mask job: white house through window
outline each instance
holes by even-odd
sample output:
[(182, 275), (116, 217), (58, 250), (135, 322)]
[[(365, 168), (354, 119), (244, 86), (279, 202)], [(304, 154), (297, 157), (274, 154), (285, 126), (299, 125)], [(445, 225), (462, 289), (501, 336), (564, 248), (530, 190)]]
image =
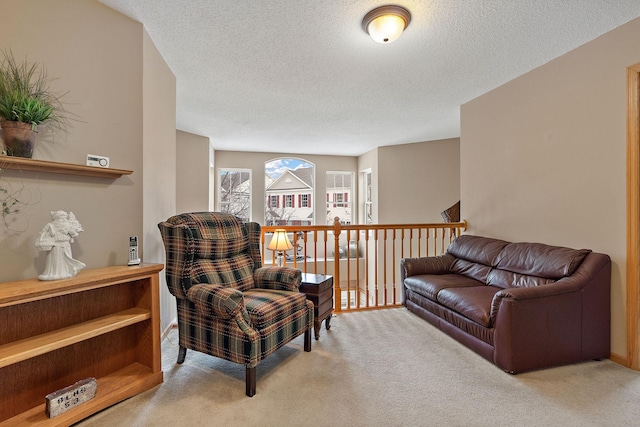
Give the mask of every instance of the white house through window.
[(280, 158), (265, 162), (265, 225), (273, 226), (282, 225), (314, 225), (313, 196), (314, 192), (315, 168), (313, 164), (302, 159), (290, 158)]
[(353, 178), (353, 172), (333, 172), (326, 172), (326, 194), (327, 224), (332, 224), (337, 216), (342, 224), (351, 224), (353, 221), (352, 213)]
[(218, 201), (219, 211), (232, 214), (240, 218), (242, 221), (247, 222), (251, 220), (251, 170), (237, 169), (219, 169), (218, 178)]

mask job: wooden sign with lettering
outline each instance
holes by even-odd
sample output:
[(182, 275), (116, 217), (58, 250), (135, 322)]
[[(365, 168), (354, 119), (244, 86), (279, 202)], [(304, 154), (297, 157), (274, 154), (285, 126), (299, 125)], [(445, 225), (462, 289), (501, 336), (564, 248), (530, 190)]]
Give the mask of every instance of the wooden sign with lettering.
[(91, 399), (95, 396), (97, 385), (96, 378), (91, 377), (79, 381), (72, 385), (51, 393), (46, 396), (45, 412), (48, 417), (52, 418), (65, 412)]

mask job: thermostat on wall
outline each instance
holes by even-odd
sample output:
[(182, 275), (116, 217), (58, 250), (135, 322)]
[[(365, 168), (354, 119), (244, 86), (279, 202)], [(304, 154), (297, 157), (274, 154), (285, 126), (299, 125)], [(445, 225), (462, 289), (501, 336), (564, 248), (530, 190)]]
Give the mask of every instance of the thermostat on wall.
[(94, 166), (98, 167), (107, 168), (109, 167), (109, 157), (100, 156), (96, 155), (88, 154), (87, 157), (86, 165), (89, 166)]

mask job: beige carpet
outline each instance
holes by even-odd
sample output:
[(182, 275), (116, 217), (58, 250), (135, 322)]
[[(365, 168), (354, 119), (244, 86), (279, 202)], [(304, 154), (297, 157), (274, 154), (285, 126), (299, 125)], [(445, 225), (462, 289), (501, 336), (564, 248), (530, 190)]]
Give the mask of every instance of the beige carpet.
[(189, 350), (184, 365), (175, 365), (177, 333), (173, 332), (163, 343), (164, 384), (99, 413), (79, 424), (83, 427), (102, 426), (497, 426), (640, 426), (640, 374), (610, 361), (591, 362), (516, 375), (507, 374), (404, 309), (394, 309), (342, 314), (333, 318), (331, 331), (322, 330), (319, 342), (314, 340), (312, 353), (302, 352), (302, 336), (258, 365), (257, 393), (252, 399), (245, 396), (244, 367)]

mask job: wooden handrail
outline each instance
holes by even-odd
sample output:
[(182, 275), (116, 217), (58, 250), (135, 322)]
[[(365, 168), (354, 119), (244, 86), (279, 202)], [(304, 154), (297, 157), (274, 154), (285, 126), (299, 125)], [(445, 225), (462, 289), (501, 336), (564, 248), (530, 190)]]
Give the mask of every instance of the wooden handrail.
[[(466, 221), (450, 223), (344, 225), (336, 217), (332, 225), (262, 226), (261, 247), (266, 248), (271, 236), (276, 229), (285, 229), (291, 237), (294, 248), (290, 261), (285, 257), (284, 264), (301, 270), (306, 273), (321, 274), (331, 274), (334, 278), (335, 311), (348, 311), (399, 306), (401, 289), (399, 264), (401, 258), (437, 255), (445, 252), (449, 244), (467, 228)], [(263, 250), (262, 257), (263, 264), (275, 264), (276, 256), (274, 251), (269, 259)]]

